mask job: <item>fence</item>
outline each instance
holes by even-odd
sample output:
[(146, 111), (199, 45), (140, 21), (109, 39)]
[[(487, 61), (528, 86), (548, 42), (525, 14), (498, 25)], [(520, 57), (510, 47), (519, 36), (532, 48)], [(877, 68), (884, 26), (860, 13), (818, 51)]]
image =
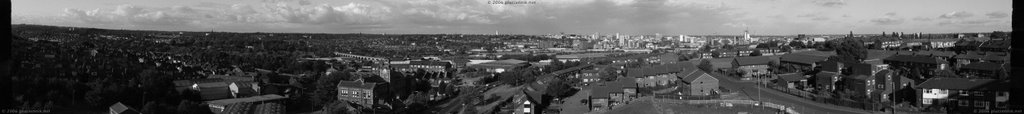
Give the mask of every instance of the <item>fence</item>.
[(782, 92), (796, 96), (815, 101), (821, 103), (843, 106), (847, 107), (856, 108), (867, 110), (878, 110), (882, 108), (887, 105), (882, 105), (881, 103), (865, 102), (858, 101), (846, 99), (837, 98), (833, 98), (828, 96), (823, 96), (801, 90), (789, 88), (777, 86), (773, 86), (769, 88)]
[(677, 103), (685, 103), (693, 105), (694, 104), (712, 104), (727, 103), (731, 104), (750, 105), (762, 105), (765, 107), (771, 108), (779, 110), (784, 110), (786, 113), (791, 114), (798, 114), (800, 113), (794, 110), (793, 111), (793, 107), (789, 107), (782, 105), (769, 102), (761, 102), (750, 100), (663, 100), (660, 102)]

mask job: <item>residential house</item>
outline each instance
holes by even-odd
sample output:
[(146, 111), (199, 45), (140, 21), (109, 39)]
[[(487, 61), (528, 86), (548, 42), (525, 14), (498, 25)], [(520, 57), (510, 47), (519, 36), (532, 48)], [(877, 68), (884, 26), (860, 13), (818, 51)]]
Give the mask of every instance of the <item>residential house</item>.
[(1005, 63), (1009, 61), (1010, 61), (1010, 55), (1006, 52), (986, 52), (984, 57), (981, 58), (982, 61), (998, 63)]
[(946, 38), (944, 39), (931, 39), (929, 40), (929, 44), (926, 44), (928, 48), (935, 49), (943, 49), (950, 48), (954, 47), (958, 40), (960, 39)]
[(536, 84), (532, 84), (524, 89), (516, 93), (509, 98), (505, 105), (502, 106), (500, 112), (506, 113), (517, 114), (540, 114), (547, 107), (544, 107), (545, 103), (543, 100), (543, 87)]
[(637, 83), (639, 83), (641, 87), (671, 86), (671, 84), (675, 84), (678, 80), (677, 75), (683, 70), (682, 67), (683, 63), (677, 63), (675, 64), (671, 64), (648, 66), (643, 66), (639, 68), (634, 68), (628, 69), (626, 73), (626, 77), (635, 78)]
[(741, 49), (737, 50), (737, 57), (741, 57), (752, 56), (750, 55), (756, 51), (758, 50), (755, 49)]
[(838, 82), (840, 78), (840, 74), (838, 72), (826, 71), (822, 71), (816, 74), (815, 75), (815, 83), (816, 87), (820, 90), (829, 91), (836, 90), (836, 82)]
[(828, 59), (827, 57), (802, 54), (785, 54), (780, 57), (780, 65), (784, 67), (791, 67), (795, 68), (796, 72), (803, 72), (811, 70), (819, 66), (820, 63)]
[(739, 51), (733, 50), (719, 50), (714, 52), (718, 53), (720, 54), (715, 58), (724, 58), (737, 57)]
[(1006, 39), (992, 39), (994, 40), (990, 40), (983, 43), (978, 47), (979, 51), (992, 52), (1009, 52), (1009, 51), (1011, 44), (1010, 40)]
[(580, 78), (581, 79), (583, 83), (588, 83), (600, 82), (600, 77), (602, 71), (598, 70), (584, 70), (580, 72), (582, 73), (577, 74), (576, 78)]
[(603, 87), (594, 88), (591, 92), (591, 94), (588, 99), (589, 99), (589, 104), (588, 108), (592, 111), (610, 110), (611, 108), (611, 104), (609, 103), (611, 99), (610, 93), (617, 90), (618, 89), (606, 87), (601, 86)]
[(1008, 107), (1009, 95), (1010, 91), (1005, 88), (1010, 86), (1010, 83), (1000, 81), (996, 79), (979, 79), (957, 78), (940, 78), (932, 78), (925, 81), (917, 86), (917, 93), (916, 98), (919, 99), (916, 105), (927, 107), (934, 106), (944, 107), (965, 112), (971, 112), (979, 110), (1006, 109), (1013, 107)]
[(133, 108), (127, 106), (120, 102), (118, 102), (109, 107), (109, 113), (112, 114), (141, 114), (139, 111)]
[(732, 63), (734, 60), (734, 58), (717, 58), (713, 59), (707, 59), (701, 60), (700, 67), (701, 68), (707, 70), (705, 71), (714, 72), (723, 72), (729, 69), (733, 68)]
[(712, 52), (698, 52), (693, 54), (698, 55), (697, 57), (700, 59), (702, 59), (715, 58), (711, 55), (713, 55)]
[(955, 65), (953, 65), (957, 68), (961, 68), (964, 65), (983, 61), (981, 59), (985, 57), (984, 52), (973, 51), (970, 51), (956, 55), (953, 57), (955, 60)]
[(409, 66), (413, 69), (423, 69), (428, 72), (439, 73), (446, 73), (451, 69), (453, 68), (453, 63), (449, 61), (431, 60), (419, 60), (417, 61), (410, 61)]
[(892, 94), (894, 87), (892, 87), (896, 85), (891, 85), (893, 81), (897, 81), (900, 79), (892, 77), (892, 70), (879, 70), (881, 71), (874, 72), (870, 74), (854, 74), (851, 76), (845, 77), (844, 81), (846, 86), (845, 89), (851, 90), (853, 92), (857, 95), (863, 96), (867, 98), (874, 98), (877, 100), (884, 100), (888, 98), (888, 94)]
[(204, 83), (198, 83), (193, 85), (193, 90), (195, 90), (199, 92), (200, 96), (203, 100), (215, 100), (222, 99), (233, 98), (232, 92), (229, 86), (229, 83), (225, 82), (206, 82)]
[(384, 91), (383, 88), (379, 88), (380, 83), (369, 83), (362, 80), (357, 79), (356, 81), (340, 81), (337, 86), (338, 92), (337, 96), (338, 100), (360, 105), (364, 107), (369, 107), (376, 104), (379, 104), (381, 98), (376, 97), (380, 92)]
[(611, 98), (609, 104), (613, 107), (622, 106), (629, 103), (630, 102), (634, 99), (638, 98), (637, 89), (638, 91), (638, 84), (634, 81), (633, 81), (626, 79), (621, 79), (613, 82), (609, 82), (607, 87), (613, 88), (619, 90), (612, 91), (608, 93), (610, 98)]
[(1000, 79), (1008, 79), (1008, 75), (1004, 73), (1008, 72), (1002, 68), (1006, 63), (1001, 64), (997, 63), (989, 62), (978, 62), (974, 63), (968, 64), (960, 68), (958, 74), (967, 78), (977, 78)]
[(808, 82), (807, 81), (807, 77), (803, 75), (802, 76), (802, 72), (796, 72), (798, 73), (794, 73), (780, 74), (779, 75), (775, 82), (777, 86), (779, 86), (794, 89), (801, 89), (805, 87)]
[(769, 64), (771, 60), (765, 56), (757, 56), (753, 57), (738, 57), (733, 60), (732, 64), (733, 68), (743, 72), (741, 76), (743, 80), (749, 80), (754, 77), (765, 78), (764, 76), (768, 76), (769, 73), (767, 69)]
[(664, 64), (670, 64), (675, 63), (679, 61), (679, 55), (678, 55), (674, 53), (665, 53), (667, 54), (663, 54), (647, 59), (648, 62)]
[(702, 96), (716, 94), (720, 92), (719, 87), (719, 80), (704, 72), (704, 71), (697, 68), (691, 64), (685, 64), (690, 66), (684, 66), (684, 71), (677, 75), (681, 80), (684, 87), (688, 87), (689, 90), (688, 95)]
[(527, 62), (525, 61), (513, 59), (507, 59), (509, 60), (504, 60), (494, 61), (483, 63), (471, 65), (470, 68), (483, 69), (487, 71), (487, 72), (496, 73), (500, 73), (509, 70), (525, 66), (527, 65)]
[(259, 95), (260, 86), (256, 82), (252, 81), (244, 81), (240, 82), (231, 82), (228, 86), (231, 92), (231, 94), (234, 98), (238, 98), (249, 97)]
[(895, 55), (882, 60), (883, 62), (893, 68), (919, 69), (923, 71), (942, 70), (947, 69), (948, 62), (935, 57), (926, 56), (906, 55)]
[(637, 92), (639, 86), (636, 82), (632, 81), (627, 78), (623, 78), (613, 82), (601, 83), (591, 91), (591, 96), (587, 99), (590, 99), (589, 107), (591, 111), (604, 110), (609, 110), (615, 107), (624, 105), (639, 97), (639, 95)]
[(561, 55), (557, 55), (555, 56), (556, 60), (560, 61), (561, 62), (577, 62), (591, 59), (598, 58), (606, 57), (612, 53), (586, 53), (584, 54), (575, 54)]
[[(243, 98), (223, 99), (219, 100), (207, 101), (205, 102), (213, 113), (220, 114), (235, 114), (258, 113), (266, 113), (262, 111), (271, 112), (283, 113), (285, 112), (283, 107), (267, 109), (259, 109), (253, 110), (256, 105), (268, 103), (274, 103), (281, 104), (286, 97), (274, 94), (270, 94), (266, 95), (256, 96)], [(276, 111), (265, 111), (267, 110), (278, 110)]]

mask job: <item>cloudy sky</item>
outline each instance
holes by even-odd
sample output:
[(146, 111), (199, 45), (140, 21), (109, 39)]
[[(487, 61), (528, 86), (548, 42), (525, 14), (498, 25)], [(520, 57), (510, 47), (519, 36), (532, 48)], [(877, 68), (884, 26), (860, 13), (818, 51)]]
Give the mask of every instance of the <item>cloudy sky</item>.
[(941, 32), (975, 32), (1010, 31), (1012, 1), (1008, 0), (507, 0), (512, 1), (534, 1), (536, 4), (488, 4), (488, 0), (12, 0), (12, 25), (20, 23), (121, 29), (256, 32), (360, 33), (492, 33), (543, 34), (574, 33), (591, 34), (595, 33), (606, 34), (622, 33), (631, 34), (741, 34), (747, 27), (753, 34), (811, 34), (872, 33), (887, 31), (936, 33)]

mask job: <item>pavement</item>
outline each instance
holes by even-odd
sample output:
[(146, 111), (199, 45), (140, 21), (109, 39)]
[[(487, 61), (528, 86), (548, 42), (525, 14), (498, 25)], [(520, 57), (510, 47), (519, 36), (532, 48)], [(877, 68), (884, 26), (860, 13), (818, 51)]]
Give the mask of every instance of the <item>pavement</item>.
[(822, 103), (802, 98), (766, 88), (761, 87), (749, 81), (742, 81), (735, 78), (729, 77), (716, 73), (708, 73), (721, 81), (718, 83), (725, 88), (745, 94), (752, 100), (770, 102), (776, 104), (784, 105), (788, 107), (796, 107), (793, 109), (800, 113), (811, 114), (852, 114), (875, 113), (879, 111), (872, 111)]

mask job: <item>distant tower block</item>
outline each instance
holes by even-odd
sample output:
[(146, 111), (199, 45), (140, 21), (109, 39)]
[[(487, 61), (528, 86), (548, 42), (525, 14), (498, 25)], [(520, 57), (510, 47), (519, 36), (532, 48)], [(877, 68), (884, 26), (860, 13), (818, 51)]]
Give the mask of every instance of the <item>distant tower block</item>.
[(748, 29), (744, 31), (744, 39), (743, 40), (748, 42), (752, 40), (751, 39), (749, 32), (749, 27)]

